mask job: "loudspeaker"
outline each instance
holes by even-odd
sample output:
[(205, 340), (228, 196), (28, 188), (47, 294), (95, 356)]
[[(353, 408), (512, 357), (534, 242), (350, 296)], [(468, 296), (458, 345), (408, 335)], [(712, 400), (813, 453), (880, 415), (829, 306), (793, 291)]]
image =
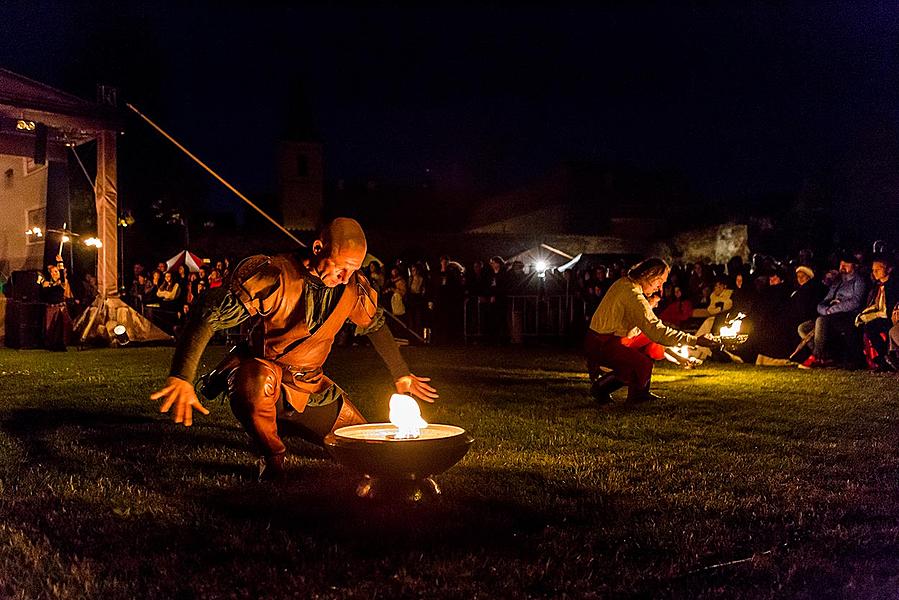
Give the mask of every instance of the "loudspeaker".
[(42, 165), (46, 164), (47, 158), (48, 129), (45, 124), (37, 123), (35, 129), (34, 163)]
[(9, 300), (6, 307), (5, 332), (5, 342), (7, 347), (20, 349), (31, 348), (40, 348), (43, 344), (43, 334), (46, 305), (42, 303), (25, 302)]
[(40, 286), (38, 282), (38, 277), (41, 272), (37, 270), (21, 270), (12, 272), (10, 282), (12, 290), (10, 296), (14, 300), (24, 302), (39, 302)]

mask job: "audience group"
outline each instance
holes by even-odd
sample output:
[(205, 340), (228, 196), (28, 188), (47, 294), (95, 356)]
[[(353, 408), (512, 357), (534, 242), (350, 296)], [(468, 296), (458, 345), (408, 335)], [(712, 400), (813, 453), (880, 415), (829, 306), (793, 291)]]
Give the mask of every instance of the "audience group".
[[(661, 295), (649, 299), (661, 320), (678, 329), (719, 335), (722, 327), (738, 320), (747, 339), (721, 358), (761, 364), (797, 364), (804, 368), (845, 367), (895, 371), (899, 365), (899, 277), (891, 278), (895, 258), (887, 252), (848, 253), (819, 260), (809, 251), (801, 251), (797, 256), (782, 260), (756, 254), (748, 264), (736, 256), (725, 264), (675, 262)], [(461, 342), (468, 335), (484, 343), (502, 344), (509, 340), (511, 296), (562, 297), (567, 310), (569, 339), (578, 340), (602, 298), (613, 282), (626, 274), (629, 265), (619, 259), (588, 268), (537, 272), (534, 267), (494, 257), (465, 266), (444, 254), (432, 267), (424, 260), (383, 264), (374, 260), (362, 269), (380, 295), (378, 300), (400, 330), (435, 344)], [(170, 270), (162, 261), (151, 271), (136, 263), (127, 296), (129, 302), (163, 328), (175, 334), (195, 299), (207, 289), (221, 286), (233, 265), (228, 258), (207, 263), (194, 273), (181, 263)]]

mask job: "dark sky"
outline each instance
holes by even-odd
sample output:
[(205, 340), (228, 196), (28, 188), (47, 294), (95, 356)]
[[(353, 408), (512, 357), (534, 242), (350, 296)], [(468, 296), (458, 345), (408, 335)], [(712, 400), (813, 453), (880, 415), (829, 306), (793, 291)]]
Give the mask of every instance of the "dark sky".
[(696, 189), (711, 196), (733, 197), (796, 189), (803, 181), (840, 166), (869, 139), (892, 139), (899, 110), (899, 11), (896, 4), (834, 3), (724, 3), (720, 6), (623, 3), (628, 6), (595, 9), (534, 4), (521, 7), (339, 8), (281, 6), (264, 1), (169, 4), (124, 2), (27, 2), (17, 9), (5, 6), (0, 44), (0, 63), (13, 71), (90, 97), (96, 79), (121, 85), (123, 99), (140, 107), (241, 187), (253, 193), (273, 189), (274, 143), (298, 112), (325, 144), (329, 179), (368, 177), (407, 180), (426, 177), (460, 189), (501, 190), (538, 176), (566, 158), (620, 161), (682, 173)]

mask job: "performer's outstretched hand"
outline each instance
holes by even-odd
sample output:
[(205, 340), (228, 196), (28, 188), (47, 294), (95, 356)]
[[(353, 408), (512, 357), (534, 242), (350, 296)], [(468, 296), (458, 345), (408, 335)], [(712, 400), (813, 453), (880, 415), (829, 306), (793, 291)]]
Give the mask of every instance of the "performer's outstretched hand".
[(711, 348), (717, 348), (721, 346), (721, 342), (715, 339), (708, 334), (706, 334), (697, 338), (697, 346)]
[(416, 376), (411, 373), (396, 380), (395, 384), (397, 392), (401, 394), (411, 394), (426, 402), (433, 403), (439, 396), (435, 388), (429, 385), (430, 378)]
[(173, 419), (175, 423), (182, 423), (187, 427), (192, 426), (192, 412), (194, 408), (207, 416), (210, 412), (199, 402), (193, 385), (182, 379), (174, 377), (168, 377), (164, 387), (150, 395), (151, 400), (163, 400), (159, 410), (163, 413), (168, 412), (174, 405)]

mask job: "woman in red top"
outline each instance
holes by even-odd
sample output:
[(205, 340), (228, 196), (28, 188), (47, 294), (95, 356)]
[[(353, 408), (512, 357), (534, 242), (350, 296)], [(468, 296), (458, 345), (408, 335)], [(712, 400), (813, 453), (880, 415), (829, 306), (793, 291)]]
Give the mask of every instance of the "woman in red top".
[(665, 323), (674, 328), (680, 329), (683, 323), (692, 318), (693, 306), (691, 301), (683, 295), (683, 291), (679, 286), (675, 286), (673, 291), (674, 295), (674, 300), (659, 314), (659, 318)]

